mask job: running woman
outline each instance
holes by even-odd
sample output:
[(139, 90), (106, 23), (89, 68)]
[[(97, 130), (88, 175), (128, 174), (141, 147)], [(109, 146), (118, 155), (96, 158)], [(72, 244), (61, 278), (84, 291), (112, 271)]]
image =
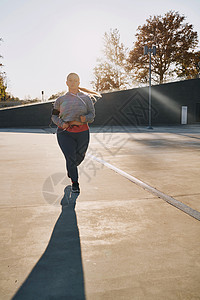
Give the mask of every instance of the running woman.
[(57, 140), (60, 147), (65, 157), (66, 161), (66, 165), (68, 177), (71, 178), (72, 184), (72, 192), (80, 193), (80, 189), (78, 179), (78, 170), (77, 166), (83, 161), (88, 147), (89, 141), (90, 136), (88, 123), (93, 123), (95, 116), (95, 110), (93, 102), (91, 98), (95, 99), (94, 96), (100, 97), (102, 96), (98, 93), (79, 86), (80, 82), (79, 76), (75, 73), (70, 73), (67, 77), (66, 83), (68, 87), (68, 92), (64, 95), (60, 97), (55, 101), (51, 119), (57, 126)]

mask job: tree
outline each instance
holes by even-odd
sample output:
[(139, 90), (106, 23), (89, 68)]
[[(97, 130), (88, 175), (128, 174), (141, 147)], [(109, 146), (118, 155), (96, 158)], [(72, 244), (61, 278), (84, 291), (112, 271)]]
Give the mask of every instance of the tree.
[(0, 74), (0, 101), (6, 101), (6, 87), (4, 83), (4, 79), (1, 73)]
[(128, 50), (123, 43), (120, 43), (120, 37), (119, 30), (115, 29), (110, 29), (110, 33), (105, 33), (103, 38), (104, 44), (103, 55), (104, 53), (104, 58), (97, 58), (98, 65), (94, 69), (94, 75), (95, 79), (91, 82), (96, 91), (102, 91), (116, 89), (121, 89), (127, 86), (128, 82), (128, 77), (126, 73), (125, 68), (127, 57)]
[(198, 44), (198, 39), (197, 32), (193, 31), (193, 25), (186, 23), (185, 22), (186, 17), (174, 11), (169, 11), (163, 16), (153, 16), (146, 20), (146, 24), (138, 27), (136, 35), (136, 41), (133, 48), (129, 53), (127, 70), (134, 72), (135, 79), (141, 82), (147, 82), (149, 69), (149, 56), (143, 54), (145, 44), (146, 45), (151, 48), (156, 45), (157, 51), (156, 56), (152, 56), (152, 80), (156, 83), (163, 83), (174, 77), (180, 77), (191, 78), (198, 72), (195, 66), (197, 54), (194, 52)]
[[(1, 69), (0, 70), (0, 101), (6, 101), (6, 89), (7, 87), (5, 83), (5, 72), (2, 72)], [(0, 61), (0, 68), (2, 68), (3, 66), (3, 65)], [(2, 40), (4, 39), (0, 38), (0, 42), (4, 41)], [(0, 56), (1, 60), (3, 58), (1, 54)]]
[[(0, 67), (4, 66), (3, 65), (0, 61)], [(0, 42), (4, 41), (2, 40), (4, 39), (0, 38)], [(1, 54), (0, 57), (1, 58), (3, 58)]]
[(95, 79), (92, 83), (96, 91), (106, 91), (114, 89), (119, 89), (120, 86), (119, 85), (118, 73), (117, 72), (110, 63), (102, 60), (103, 59), (98, 59), (99, 63), (94, 69), (94, 73)]
[(61, 91), (63, 92), (59, 92), (55, 94), (52, 94), (48, 99), (48, 100), (52, 100), (56, 99), (61, 96), (62, 96), (67, 92), (65, 91)]
[(188, 53), (188, 55), (185, 55), (183, 60), (180, 59), (180, 63), (177, 67), (177, 68), (176, 72), (178, 77), (183, 78), (189, 79), (196, 78), (198, 77), (199, 71), (200, 53), (200, 51), (199, 51), (192, 53)]

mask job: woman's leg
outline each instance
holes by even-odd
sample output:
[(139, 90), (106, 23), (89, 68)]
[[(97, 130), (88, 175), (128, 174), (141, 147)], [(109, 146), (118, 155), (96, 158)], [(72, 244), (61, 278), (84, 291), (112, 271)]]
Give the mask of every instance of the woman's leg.
[(71, 136), (71, 134), (66, 131), (63, 131), (58, 129), (57, 132), (57, 140), (60, 147), (65, 157), (66, 161), (66, 166), (68, 174), (68, 175), (74, 183), (78, 181), (78, 172), (76, 162), (76, 155), (77, 143), (75, 139)]
[(76, 151), (76, 165), (78, 166), (84, 160), (85, 156), (89, 143), (89, 130), (78, 133), (75, 133), (76, 135), (77, 146)]

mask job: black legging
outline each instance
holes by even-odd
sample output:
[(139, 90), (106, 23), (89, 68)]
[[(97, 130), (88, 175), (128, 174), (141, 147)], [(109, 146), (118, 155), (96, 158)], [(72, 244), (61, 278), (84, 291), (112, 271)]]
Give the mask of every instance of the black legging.
[(66, 167), (67, 169), (68, 177), (70, 177), (73, 182), (77, 182), (78, 180), (78, 171), (77, 167), (83, 160), (85, 156), (88, 147), (89, 141), (89, 130), (88, 130), (81, 132), (74, 133), (74, 132), (63, 131), (63, 129), (57, 128), (57, 140), (60, 147), (65, 157), (66, 161)]

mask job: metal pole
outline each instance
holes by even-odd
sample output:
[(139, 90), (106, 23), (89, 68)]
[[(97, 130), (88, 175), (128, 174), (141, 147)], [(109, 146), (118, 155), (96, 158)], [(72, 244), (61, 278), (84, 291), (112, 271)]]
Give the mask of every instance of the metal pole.
[(150, 51), (149, 50), (150, 55), (149, 62), (149, 124), (148, 129), (153, 129), (151, 125), (151, 49), (149, 49)]
[(40, 92), (42, 93), (42, 102), (44, 102), (44, 91)]

